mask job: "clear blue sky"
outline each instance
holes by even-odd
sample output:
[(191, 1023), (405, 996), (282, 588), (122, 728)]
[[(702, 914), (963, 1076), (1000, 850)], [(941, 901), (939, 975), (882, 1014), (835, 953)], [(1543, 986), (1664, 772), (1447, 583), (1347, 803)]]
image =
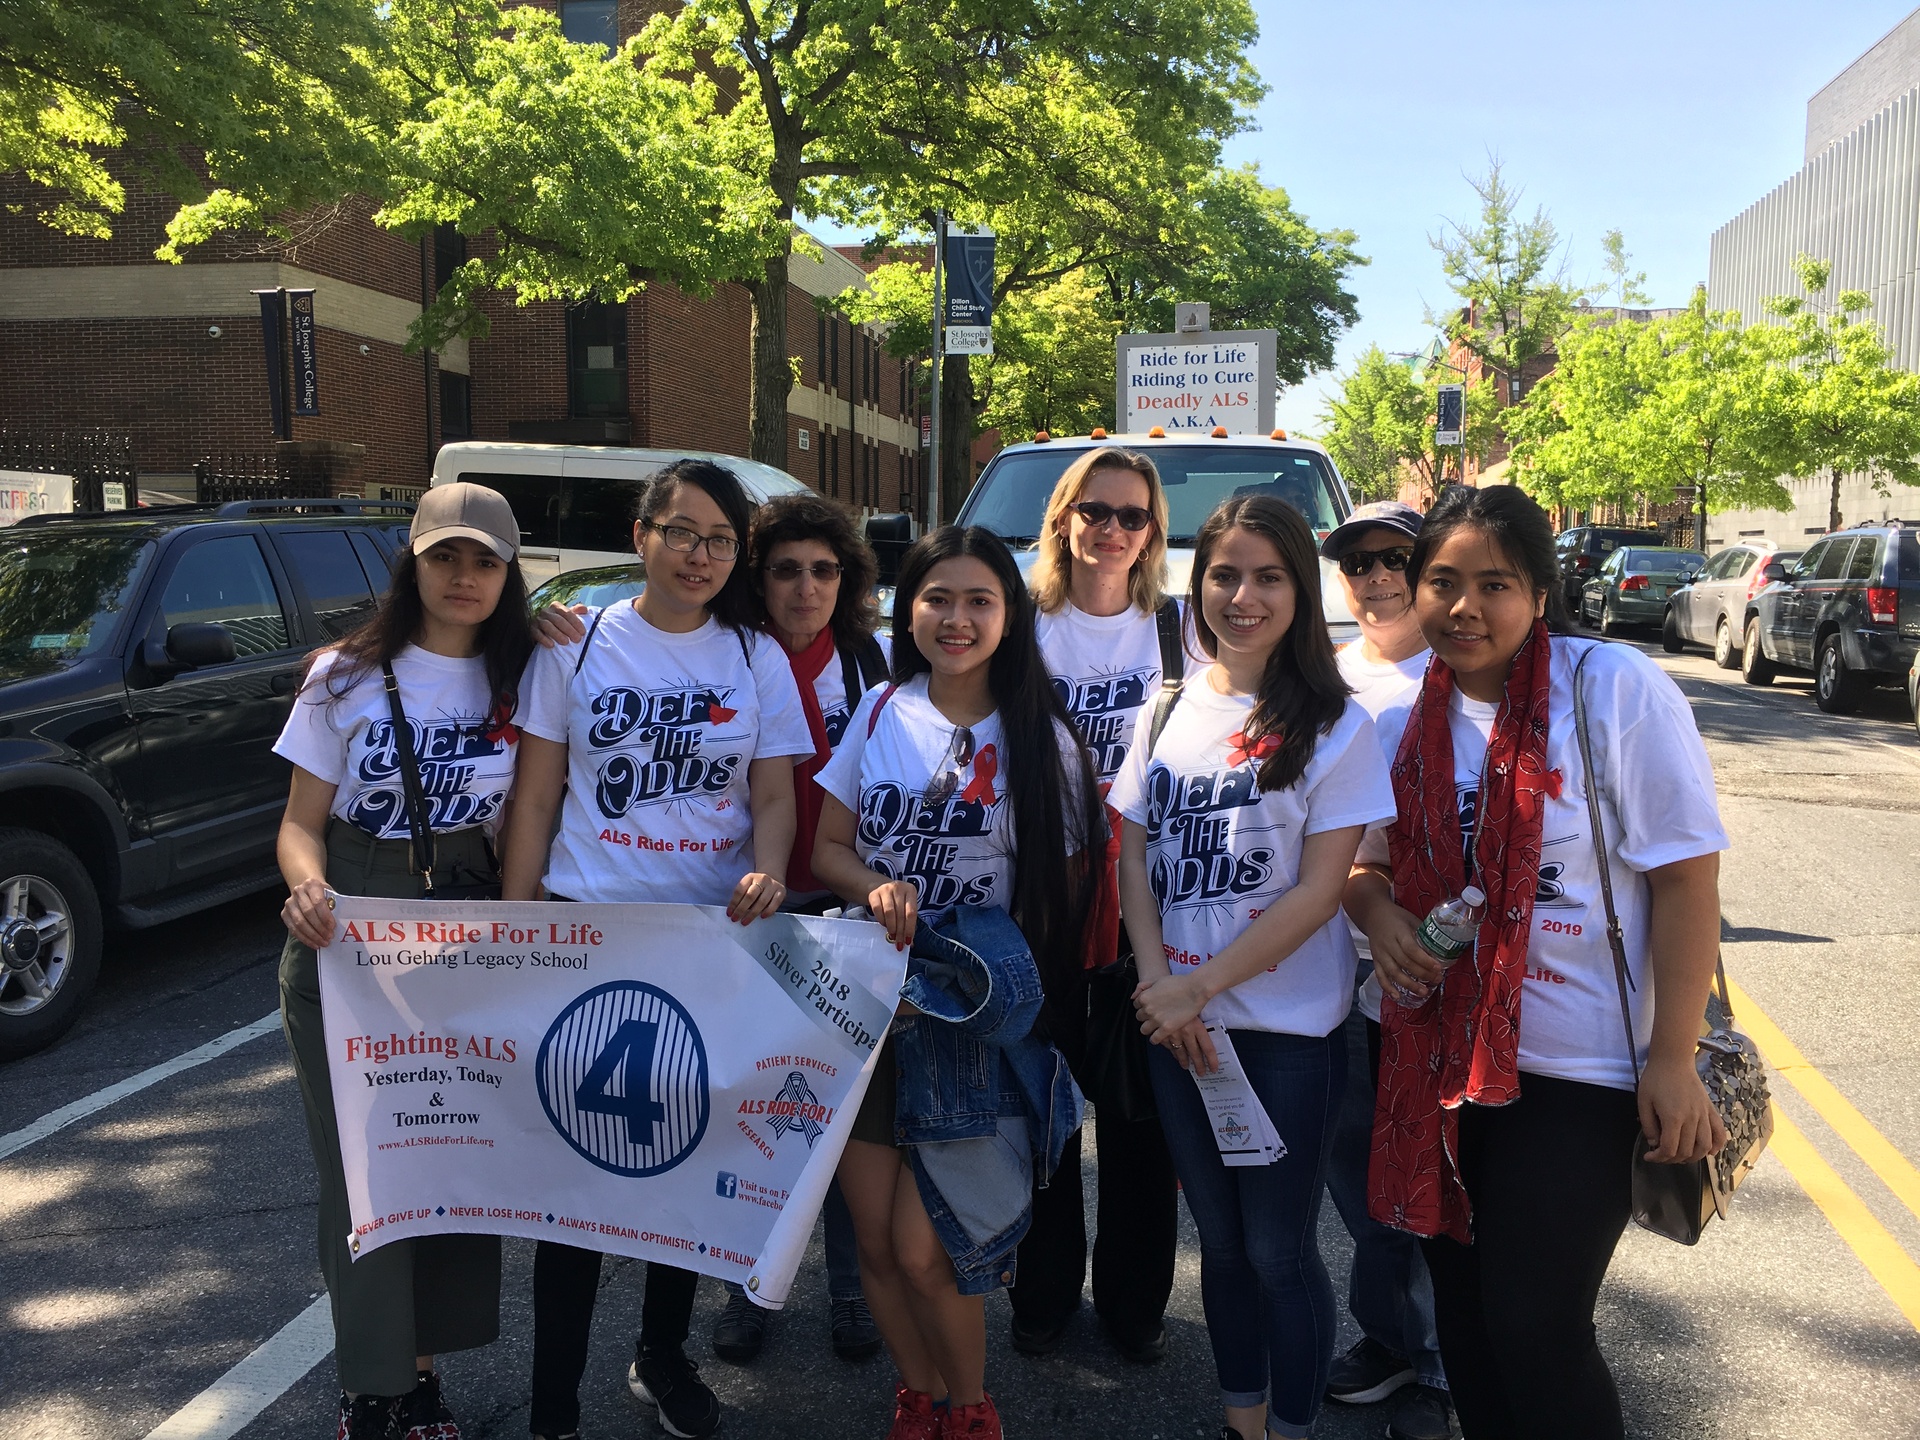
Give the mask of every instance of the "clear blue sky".
[[(1462, 175), (1484, 170), (1488, 151), (1499, 154), (1510, 182), (1525, 188), (1525, 206), (1544, 205), (1566, 240), (1573, 279), (1601, 279), (1600, 234), (1618, 227), (1657, 304), (1684, 304), (1695, 282), (1705, 280), (1710, 233), (1801, 167), (1807, 99), (1913, 9), (1913, 0), (1490, 0), (1470, 6), (1367, 0), (1312, 5), (1256, 0), (1262, 31), (1254, 62), (1270, 88), (1254, 131), (1231, 142), (1230, 159), (1258, 162), (1268, 183), (1282, 185), (1312, 224), (1352, 229), (1372, 263), (1352, 278), (1362, 318), (1339, 347), (1342, 367), (1371, 342), (1391, 351), (1416, 349), (1430, 336), (1422, 314), (1450, 299), (1428, 239), (1445, 217), (1470, 218), (1476, 202)], [(1331, 377), (1316, 374), (1281, 399), (1281, 424), (1312, 431)]]

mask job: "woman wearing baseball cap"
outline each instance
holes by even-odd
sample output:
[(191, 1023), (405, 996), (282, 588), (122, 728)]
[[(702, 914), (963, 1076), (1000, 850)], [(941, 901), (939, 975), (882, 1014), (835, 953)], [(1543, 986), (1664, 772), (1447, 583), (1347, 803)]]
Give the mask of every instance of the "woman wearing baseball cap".
[[(335, 645), (315, 653), (275, 751), (294, 765), (291, 794), (279, 834), (277, 858), (291, 893), (281, 913), (290, 933), (280, 966), (281, 1008), (320, 1179), (318, 1256), (331, 1301), (341, 1393), (338, 1437), (348, 1440), (459, 1440), (459, 1428), (440, 1395), (433, 1355), (488, 1344), (498, 1336), (500, 1245), (496, 1236), (438, 1235), (394, 1241), (354, 1259), (347, 1240), (351, 1227), (320, 1005), (316, 951), (335, 935), (328, 891), (406, 899), (468, 898), (498, 880), (488, 834), (502, 813), (516, 768), (515, 688), (532, 647), (525, 586), (517, 561), (519, 527), (508, 501), (490, 488), (462, 482), (430, 489), (420, 503), (391, 583), (375, 615)], [(432, 836), (423, 857), (413, 835), (416, 813)]]

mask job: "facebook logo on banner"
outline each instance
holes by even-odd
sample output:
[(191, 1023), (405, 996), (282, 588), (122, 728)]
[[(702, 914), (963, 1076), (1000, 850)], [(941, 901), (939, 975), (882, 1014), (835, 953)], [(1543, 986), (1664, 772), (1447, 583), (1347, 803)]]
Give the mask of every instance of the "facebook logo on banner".
[(730, 1172), (718, 1172), (716, 1182), (716, 1193), (720, 1198), (732, 1199), (736, 1197), (738, 1182), (737, 1176)]

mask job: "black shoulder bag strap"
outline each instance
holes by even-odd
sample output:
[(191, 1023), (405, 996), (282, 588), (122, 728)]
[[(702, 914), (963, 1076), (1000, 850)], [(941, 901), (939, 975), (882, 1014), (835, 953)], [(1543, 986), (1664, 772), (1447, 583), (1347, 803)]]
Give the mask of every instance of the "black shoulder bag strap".
[(583, 667), (593, 639), (601, 622), (608, 611), (604, 608), (595, 614), (592, 624), (588, 628), (582, 640), (573, 670), (573, 675), (577, 677)]
[(845, 698), (850, 714), (868, 689), (888, 678), (884, 654), (876, 640), (869, 635), (853, 645), (838, 647)]
[(402, 707), (397, 681), (390, 663), (383, 662), (382, 669), (392, 723), (410, 831), (413, 869), (423, 877), (425, 898), (432, 898), (434, 889), (435, 843), (409, 723)]
[(1162, 685), (1151, 714), (1147, 739), (1147, 756), (1149, 760), (1183, 690), (1185, 659), (1180, 610), (1176, 600), (1168, 596), (1158, 608), (1155, 615), (1162, 662)]

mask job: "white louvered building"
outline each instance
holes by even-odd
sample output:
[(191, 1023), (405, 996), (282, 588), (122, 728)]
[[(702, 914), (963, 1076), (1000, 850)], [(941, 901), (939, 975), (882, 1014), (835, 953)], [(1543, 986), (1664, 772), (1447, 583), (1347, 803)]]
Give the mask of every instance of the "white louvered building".
[[(1762, 303), (1768, 296), (1801, 293), (1791, 265), (1801, 252), (1833, 263), (1828, 297), (1850, 288), (1865, 291), (1873, 298), (1870, 318), (1881, 326), (1899, 365), (1920, 371), (1920, 16), (1918, 9), (1812, 98), (1809, 106), (1805, 166), (1714, 233), (1710, 243), (1708, 292), (1711, 308), (1736, 311), (1750, 321), (1764, 318)], [(1828, 527), (1827, 483), (1815, 478), (1786, 482), (1796, 504), (1792, 511), (1730, 512), (1710, 518), (1709, 546), (1760, 535), (1797, 548)], [(1895, 517), (1920, 521), (1920, 489), (1896, 486), (1881, 496), (1863, 476), (1842, 481), (1841, 514), (1847, 524)]]

